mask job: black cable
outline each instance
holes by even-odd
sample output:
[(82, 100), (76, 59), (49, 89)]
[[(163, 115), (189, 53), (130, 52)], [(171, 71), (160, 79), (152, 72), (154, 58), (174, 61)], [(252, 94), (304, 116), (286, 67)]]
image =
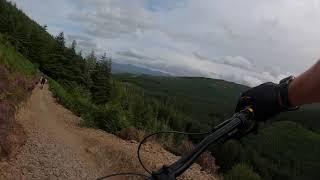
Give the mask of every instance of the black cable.
[[(141, 165), (145, 170), (147, 172), (151, 175), (152, 175), (152, 172), (147, 169), (144, 165), (140, 157), (140, 150), (143, 143), (149, 138), (156, 135), (161, 134), (167, 134), (172, 133), (176, 134), (191, 135), (204, 135), (212, 133), (212, 131), (207, 132), (203, 133), (190, 133), (175, 131), (163, 131), (161, 132), (157, 132), (149, 135), (144, 138), (140, 143), (137, 151), (138, 157), (139, 162)], [(106, 176), (98, 178), (97, 179), (97, 180), (101, 180), (112, 177), (117, 176), (129, 176), (127, 175), (141, 176), (147, 178), (149, 178), (149, 176), (143, 174), (135, 173), (116, 173), (118, 174), (113, 174)]]
[(144, 138), (140, 143), (138, 147), (137, 154), (138, 154), (138, 158), (139, 162), (146, 172), (150, 174), (151, 176), (152, 174), (152, 172), (146, 168), (141, 159), (140, 154), (140, 150), (143, 143), (149, 138), (156, 135), (161, 134), (174, 134), (191, 135), (206, 135), (212, 133), (212, 130), (204, 133), (191, 133), (176, 131), (167, 131), (157, 132), (149, 135)]
[(97, 180), (101, 180), (116, 176), (126, 176), (130, 175), (137, 176), (141, 176), (147, 178), (149, 178), (149, 176), (143, 174), (135, 173), (116, 173), (118, 174), (113, 174), (106, 176), (95, 179)]

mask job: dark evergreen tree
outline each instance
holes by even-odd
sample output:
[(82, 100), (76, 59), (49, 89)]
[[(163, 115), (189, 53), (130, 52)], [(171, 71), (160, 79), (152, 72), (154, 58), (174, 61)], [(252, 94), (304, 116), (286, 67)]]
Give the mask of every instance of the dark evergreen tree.
[(57, 37), (55, 38), (58, 44), (61, 49), (65, 47), (65, 43), (64, 32), (61, 32), (57, 35), (59, 36), (55, 36)]
[(93, 84), (91, 77), (97, 63), (97, 59), (95, 55), (95, 53), (96, 52), (92, 51), (91, 52), (85, 59), (84, 75), (85, 83), (88, 89), (90, 89), (92, 86), (92, 82)]
[(96, 65), (93, 72), (91, 77), (93, 82), (92, 88), (91, 89), (92, 97), (93, 101), (97, 104), (104, 104), (108, 102), (110, 98), (111, 88), (111, 58), (108, 58), (105, 53), (96, 64)]
[(73, 40), (71, 46), (72, 47), (70, 47), (74, 54), (76, 54), (76, 48), (77, 44), (76, 40)]

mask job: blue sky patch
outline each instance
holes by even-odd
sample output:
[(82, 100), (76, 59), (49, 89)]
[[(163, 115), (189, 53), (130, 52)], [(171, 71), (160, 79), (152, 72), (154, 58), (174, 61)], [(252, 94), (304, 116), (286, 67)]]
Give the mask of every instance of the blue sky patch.
[(188, 0), (146, 0), (146, 8), (151, 11), (167, 11), (172, 10), (179, 7), (183, 6), (187, 1)]

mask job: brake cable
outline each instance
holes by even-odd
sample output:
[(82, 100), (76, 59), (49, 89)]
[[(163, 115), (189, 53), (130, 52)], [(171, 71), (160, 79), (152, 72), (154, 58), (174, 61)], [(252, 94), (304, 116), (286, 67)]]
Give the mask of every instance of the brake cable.
[[(174, 134), (191, 135), (204, 135), (209, 134), (213, 131), (212, 130), (207, 132), (201, 133), (191, 133), (176, 131), (164, 131), (153, 133), (145, 137), (144, 138), (139, 144), (137, 152), (138, 158), (140, 164), (148, 174), (152, 175), (152, 172), (146, 168), (146, 167), (143, 163), (141, 159), (140, 152), (142, 146), (147, 140), (153, 136), (161, 134)], [(111, 174), (103, 177), (97, 178), (97, 180), (101, 180), (117, 176), (127, 176), (131, 175), (134, 176), (139, 176), (143, 177), (150, 178), (149, 176), (143, 174), (135, 173), (118, 173), (114, 174)]]
[[(138, 147), (137, 153), (139, 162), (146, 172), (152, 176), (150, 177), (144, 174), (132, 173), (120, 173), (107, 176), (96, 179), (100, 180), (116, 176), (130, 175), (134, 175), (146, 177), (149, 180), (174, 180), (188, 169), (194, 162), (211, 144), (219, 142), (223, 142), (235, 136), (241, 137), (246, 135), (250, 133), (255, 127), (256, 123), (253, 119), (254, 114), (252, 109), (250, 107), (238, 113), (237, 113), (231, 118), (223, 122), (208, 132), (202, 133), (188, 133), (176, 131), (167, 131), (154, 133), (147, 136), (141, 141)], [(211, 134), (204, 139), (190, 152), (186, 155), (180, 158), (180, 159), (169, 166), (164, 166), (156, 172), (152, 172), (145, 167), (141, 160), (140, 155), (140, 150), (143, 143), (149, 138), (155, 135), (162, 134), (166, 133), (171, 133), (187, 135), (202, 135)]]
[(112, 174), (102, 177), (95, 179), (97, 180), (101, 180), (117, 176), (133, 176), (131, 175), (135, 176), (139, 176), (147, 178), (149, 178), (149, 176), (143, 174), (135, 173), (115, 173), (117, 174)]
[(145, 141), (153, 136), (161, 134), (174, 134), (191, 135), (206, 135), (211, 133), (213, 131), (210, 131), (202, 133), (191, 133), (176, 131), (164, 131), (160, 132), (157, 132), (149, 135), (144, 138), (139, 144), (137, 152), (139, 162), (144, 169), (145, 171), (151, 175), (152, 175), (152, 172), (145, 167), (141, 159), (140, 152), (140, 150)]

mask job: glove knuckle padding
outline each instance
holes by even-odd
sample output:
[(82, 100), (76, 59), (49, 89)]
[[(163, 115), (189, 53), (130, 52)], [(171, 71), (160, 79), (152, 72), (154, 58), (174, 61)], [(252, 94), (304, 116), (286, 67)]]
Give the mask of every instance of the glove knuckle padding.
[(236, 110), (237, 112), (242, 110), (249, 106), (253, 107), (254, 111), (255, 111), (255, 119), (258, 120), (265, 120), (273, 116), (279, 112), (280, 112), (280, 110), (278, 100), (278, 86), (273, 83), (269, 82), (260, 85), (249, 90), (243, 93), (238, 103)]

